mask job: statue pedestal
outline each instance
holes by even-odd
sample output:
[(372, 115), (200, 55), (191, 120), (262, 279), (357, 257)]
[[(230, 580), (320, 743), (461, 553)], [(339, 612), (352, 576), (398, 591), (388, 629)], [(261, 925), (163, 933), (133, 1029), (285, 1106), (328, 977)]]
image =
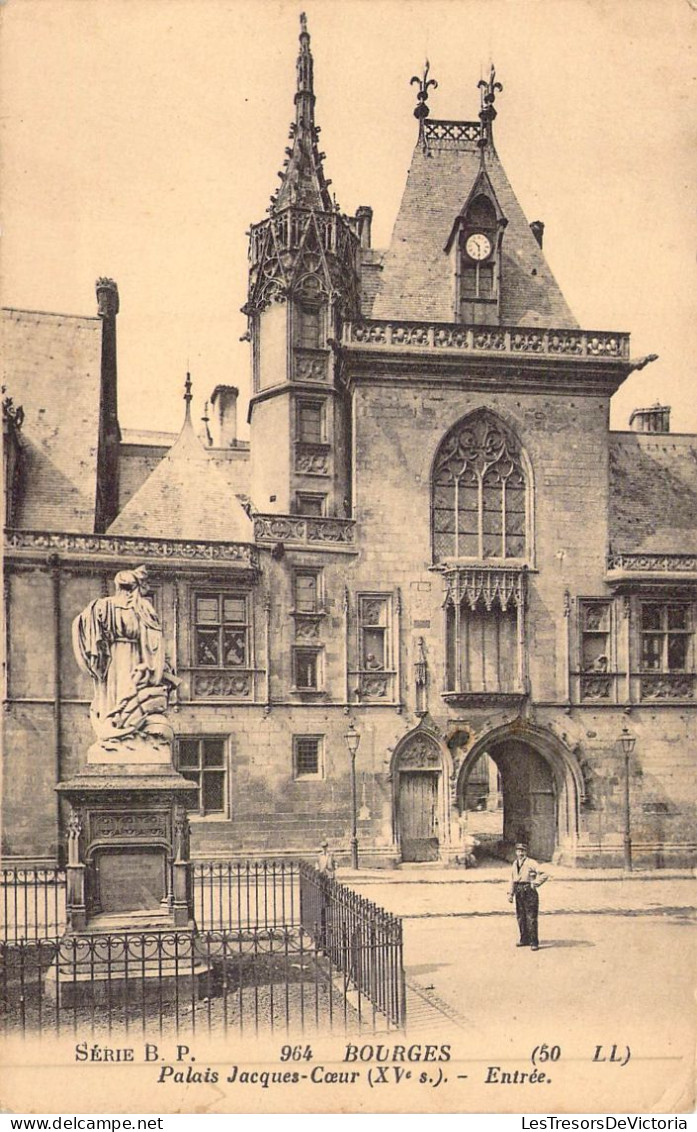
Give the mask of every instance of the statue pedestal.
[(187, 807), (197, 787), (173, 770), (170, 752), (153, 750), (153, 762), (117, 762), (97, 744), (90, 750), (85, 770), (70, 780), (59, 783), (56, 789), (71, 807), (68, 831), (67, 897), (67, 929), (46, 979), (46, 994), (63, 1008), (96, 1007), (139, 1002), (144, 1010), (147, 1004), (199, 996), (210, 969), (198, 956), (190, 870)]
[(168, 754), (167, 760), (145, 763), (90, 762), (82, 773), (57, 785), (57, 790), (71, 805), (68, 839), (67, 888), (68, 932), (102, 931), (107, 916), (110, 930), (170, 930), (174, 928), (194, 929), (193, 898), (190, 880), (188, 824), (185, 805), (197, 788), (174, 770)]

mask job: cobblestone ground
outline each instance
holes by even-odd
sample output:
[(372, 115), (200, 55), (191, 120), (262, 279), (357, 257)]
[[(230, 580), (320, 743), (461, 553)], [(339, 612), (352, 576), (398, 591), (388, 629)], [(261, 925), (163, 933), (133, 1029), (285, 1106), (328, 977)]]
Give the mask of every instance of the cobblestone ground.
[[(573, 1067), (565, 1100), (569, 1111), (602, 1111), (613, 1103), (620, 1073), (633, 1098), (624, 1110), (679, 1111), (691, 1102), (695, 1047), (694, 993), (697, 952), (694, 907), (695, 882), (687, 876), (664, 879), (623, 878), (580, 880), (555, 878), (541, 889), (540, 951), (517, 948), (516, 918), (506, 899), (506, 875), (500, 873), (477, 883), (439, 880), (430, 885), (425, 876), (391, 884), (372, 879), (354, 884), (361, 894), (404, 917), (405, 960), (409, 1038), (451, 1041), (460, 1071), (473, 1080), (483, 1080), (490, 1065), (531, 1070), (531, 1051), (545, 1043), (561, 1047), (561, 1062), (554, 1070), (558, 1080)], [(627, 1066), (593, 1060), (598, 1044), (606, 1057), (614, 1045), (631, 1053)], [(491, 1106), (510, 1107), (510, 1086), (491, 1084)]]

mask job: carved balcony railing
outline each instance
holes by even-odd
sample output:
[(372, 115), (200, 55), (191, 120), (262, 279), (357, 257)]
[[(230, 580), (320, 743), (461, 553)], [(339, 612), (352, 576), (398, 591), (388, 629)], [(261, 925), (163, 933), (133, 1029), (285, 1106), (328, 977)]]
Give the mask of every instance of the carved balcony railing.
[(254, 518), (254, 533), (257, 544), (261, 545), (274, 546), (279, 543), (296, 547), (318, 547), (355, 550), (355, 520), (326, 517), (311, 517), (265, 514), (257, 514)]
[(661, 702), (669, 702), (695, 699), (696, 673), (680, 672), (641, 672), (640, 677), (640, 696), (642, 701)]
[(448, 323), (427, 323), (404, 321), (362, 320), (343, 324), (342, 346), (379, 350), (386, 349), (421, 350), (436, 353), (494, 353), (500, 355), (531, 355), (549, 358), (564, 357), (625, 360), (629, 359), (629, 335), (625, 333), (560, 329), (538, 329), (515, 327), (477, 327)]
[(60, 552), (75, 557), (92, 556), (104, 558), (119, 558), (148, 561), (153, 559), (235, 563), (248, 568), (258, 569), (258, 554), (254, 546), (243, 543), (191, 540), (180, 540), (157, 538), (16, 530), (7, 530), (5, 534), (5, 550), (32, 553)]
[(607, 564), (608, 573), (631, 573), (682, 574), (697, 573), (697, 554), (693, 554), (617, 553), (608, 555)]

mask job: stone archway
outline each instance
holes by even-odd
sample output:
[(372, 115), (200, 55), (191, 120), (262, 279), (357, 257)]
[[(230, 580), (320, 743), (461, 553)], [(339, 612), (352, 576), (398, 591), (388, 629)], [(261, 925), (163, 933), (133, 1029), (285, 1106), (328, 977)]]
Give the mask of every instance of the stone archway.
[(497, 852), (507, 855), (517, 840), (526, 840), (532, 857), (571, 864), (575, 859), (579, 822), (579, 809), (584, 789), (580, 767), (573, 753), (548, 729), (517, 721), (493, 731), (479, 739), (470, 750), (460, 769), (457, 786), (458, 807), (462, 813), (465, 805), (469, 775), (485, 753), (495, 763), (501, 778), (503, 802), (501, 839)]
[(424, 730), (418, 730), (406, 736), (398, 745), (392, 758), (393, 808), (395, 838), (400, 848), (401, 860), (417, 862), (438, 860), (443, 846), (449, 845), (449, 755), (436, 736)]

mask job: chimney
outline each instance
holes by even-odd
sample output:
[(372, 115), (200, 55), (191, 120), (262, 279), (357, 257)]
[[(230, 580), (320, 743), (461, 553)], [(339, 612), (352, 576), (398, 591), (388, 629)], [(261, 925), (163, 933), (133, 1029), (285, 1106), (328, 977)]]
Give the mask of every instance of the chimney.
[(666, 434), (670, 432), (670, 406), (663, 406), (657, 401), (653, 407), (635, 409), (632, 413), (629, 422), (629, 426), (632, 431), (643, 433)]
[(237, 387), (229, 385), (217, 385), (213, 391), (210, 400), (212, 419), (212, 425), (213, 443), (215, 447), (224, 448), (236, 447), (237, 438), (237, 400), (239, 391)]
[(356, 214), (356, 227), (361, 246), (366, 249), (371, 247), (371, 227), (373, 215), (372, 207), (363, 205), (358, 207)]
[(119, 297), (117, 284), (113, 279), (101, 277), (96, 280), (96, 292), (98, 303), (98, 315), (102, 323), (100, 399), (97, 465), (97, 478), (94, 529), (96, 533), (104, 532), (118, 514), (119, 500), (119, 448), (121, 437), (118, 420), (117, 381), (116, 317), (119, 310)]
[(543, 246), (543, 240), (545, 225), (543, 221), (537, 220), (530, 223), (530, 228), (541, 250)]

